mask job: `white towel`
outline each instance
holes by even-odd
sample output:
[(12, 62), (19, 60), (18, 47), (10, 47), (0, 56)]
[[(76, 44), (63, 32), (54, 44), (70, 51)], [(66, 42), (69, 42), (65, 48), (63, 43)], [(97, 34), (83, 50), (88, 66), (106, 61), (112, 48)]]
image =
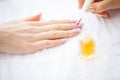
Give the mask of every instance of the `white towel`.
[[(85, 16), (82, 22), (84, 23), (84, 31), (81, 32), (81, 34), (75, 37), (68, 40), (68, 42), (61, 46), (37, 52), (33, 54), (27, 55), (8, 55), (0, 54), (0, 80), (120, 80), (120, 75), (119, 77), (120, 71), (120, 35), (119, 37), (120, 31), (120, 10), (112, 10), (114, 11), (109, 11), (111, 16), (111, 19), (106, 19), (99, 17), (95, 16), (94, 14), (90, 13), (85, 14)], [(37, 13), (42, 11), (43, 13), (43, 18), (47, 20), (54, 19), (78, 19), (78, 15), (79, 10), (77, 8), (77, 0), (26, 0), (8, 0), (9, 4), (0, 5), (0, 15), (0, 20), (4, 19), (4, 21), (7, 21), (12, 19), (16, 19), (29, 16)], [(97, 47), (96, 45), (95, 59), (90, 61), (86, 62), (80, 57), (79, 47), (78, 42), (82, 35), (89, 33), (95, 40)], [(14, 1), (14, 8), (12, 4), (13, 4)], [(9, 11), (9, 10), (13, 10), (14, 11)], [(16, 1), (20, 1), (19, 3)]]

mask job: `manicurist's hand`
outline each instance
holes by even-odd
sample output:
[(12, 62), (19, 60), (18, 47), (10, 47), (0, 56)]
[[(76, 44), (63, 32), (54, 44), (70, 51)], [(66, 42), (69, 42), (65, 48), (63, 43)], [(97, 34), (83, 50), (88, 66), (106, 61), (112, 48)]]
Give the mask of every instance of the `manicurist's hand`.
[[(112, 9), (116, 9), (120, 8), (120, 0), (95, 0), (93, 3), (88, 6), (87, 10), (92, 12), (93, 13), (94, 13), (103, 17), (108, 17), (109, 16), (107, 12), (105, 11)], [(79, 8), (82, 8), (83, 4), (84, 4), (85, 0), (78, 0), (79, 2)]]
[(75, 21), (66, 20), (60, 21), (55, 20), (47, 21), (38, 21), (41, 16), (41, 14), (37, 15), (36, 16), (21, 20), (13, 21), (7, 22), (9, 23), (0, 24), (0, 52), (4, 53), (13, 54), (27, 54), (35, 52), (42, 49), (47, 48), (58, 46), (64, 44), (66, 42), (66, 38), (69, 38), (78, 35), (80, 31), (79, 26), (75, 24)]

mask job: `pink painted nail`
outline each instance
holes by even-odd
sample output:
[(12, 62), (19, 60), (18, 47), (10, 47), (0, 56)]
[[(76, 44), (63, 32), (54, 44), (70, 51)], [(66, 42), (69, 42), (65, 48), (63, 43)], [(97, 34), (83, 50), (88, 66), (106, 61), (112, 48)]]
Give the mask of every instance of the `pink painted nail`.
[(80, 18), (77, 22), (76, 20), (76, 25), (78, 25), (78, 27), (81, 23), (82, 18)]
[(80, 29), (72, 29), (74, 30), (70, 30), (75, 33), (78, 33), (82, 30)]
[(64, 39), (60, 39), (60, 42), (64, 43), (69, 39), (65, 38)]

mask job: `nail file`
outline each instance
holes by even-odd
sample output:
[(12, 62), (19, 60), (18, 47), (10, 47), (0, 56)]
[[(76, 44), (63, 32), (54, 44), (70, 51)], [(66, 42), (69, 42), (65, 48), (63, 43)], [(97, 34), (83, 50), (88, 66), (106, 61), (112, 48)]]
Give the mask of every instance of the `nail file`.
[[(81, 10), (81, 12), (88, 12), (86, 10), (89, 5), (93, 2), (95, 1), (93, 0), (85, 0), (84, 4)], [(77, 22), (77, 23), (75, 24), (80, 25), (80, 21), (81, 23), (83, 16), (84, 18), (84, 14), (82, 13), (80, 13), (81, 17), (80, 18)]]

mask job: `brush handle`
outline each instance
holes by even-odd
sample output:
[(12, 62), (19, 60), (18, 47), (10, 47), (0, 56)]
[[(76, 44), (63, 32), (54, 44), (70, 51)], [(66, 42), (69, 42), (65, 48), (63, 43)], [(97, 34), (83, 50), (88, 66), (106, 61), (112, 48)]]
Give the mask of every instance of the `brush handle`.
[(78, 13), (80, 14), (79, 19), (76, 23), (78, 26), (80, 24), (82, 20), (80, 19), (84, 19), (85, 15), (85, 13), (83, 15), (83, 12), (87, 12), (86, 11), (87, 7), (93, 2), (95, 1), (93, 0), (85, 0), (84, 4), (80, 12)]
[(95, 1), (93, 0), (85, 0), (84, 4), (82, 8), (82, 10), (84, 10), (85, 11), (89, 5), (93, 2)]

